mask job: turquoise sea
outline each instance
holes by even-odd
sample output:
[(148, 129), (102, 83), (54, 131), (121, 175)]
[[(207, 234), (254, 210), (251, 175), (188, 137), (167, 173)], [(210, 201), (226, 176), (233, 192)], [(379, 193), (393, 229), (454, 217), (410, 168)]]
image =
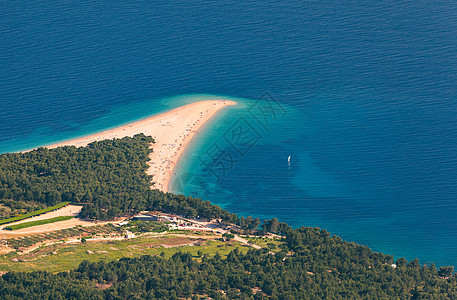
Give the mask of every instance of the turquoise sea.
[(91, 133), (130, 122), (192, 102), (217, 96), (236, 100), (239, 104), (220, 113), (193, 142), (182, 158), (171, 188), (176, 192), (201, 197), (236, 213), (264, 218), (276, 217), (295, 227), (310, 226), (325, 228), (347, 240), (365, 244), (377, 251), (439, 265), (457, 265), (457, 14), (457, 3), (450, 1), (355, 1), (342, 3), (327, 1), (250, 1), (242, 3), (198, 0), (161, 3), (146, 1), (88, 1), (81, 3), (58, 0), (51, 3), (39, 1), (3, 1), (0, 6), (0, 153), (19, 151)]

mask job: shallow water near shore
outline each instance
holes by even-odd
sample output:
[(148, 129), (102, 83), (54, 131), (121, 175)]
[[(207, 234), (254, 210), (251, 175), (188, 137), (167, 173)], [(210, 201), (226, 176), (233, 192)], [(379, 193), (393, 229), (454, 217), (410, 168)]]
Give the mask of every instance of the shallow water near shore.
[(223, 111), (203, 130), (183, 157), (175, 178), (174, 191), (201, 197), (237, 213), (265, 218), (277, 217), (293, 226), (317, 226), (378, 251), (438, 265), (457, 265), (457, 60), (455, 56), (457, 49), (457, 4), (387, 1), (372, 3), (361, 1), (345, 3), (254, 1), (223, 6), (210, 2), (152, 3), (141, 1), (109, 3), (90, 1), (84, 4), (58, 1), (52, 3), (34, 2), (21, 6), (11, 2), (1, 3), (3, 20), (0, 33), (0, 152), (19, 151), (115, 127), (201, 99), (220, 94), (241, 104)]

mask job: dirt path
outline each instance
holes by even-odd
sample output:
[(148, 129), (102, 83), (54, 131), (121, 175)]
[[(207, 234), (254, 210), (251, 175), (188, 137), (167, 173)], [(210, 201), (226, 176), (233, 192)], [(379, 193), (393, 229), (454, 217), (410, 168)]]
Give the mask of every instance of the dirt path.
[(262, 247), (258, 246), (260, 245), (252, 244), (248, 243), (248, 240), (245, 239), (240, 237), (241, 236), (235, 235), (234, 240), (235, 240), (243, 244), (251, 246), (256, 249), (261, 249)]

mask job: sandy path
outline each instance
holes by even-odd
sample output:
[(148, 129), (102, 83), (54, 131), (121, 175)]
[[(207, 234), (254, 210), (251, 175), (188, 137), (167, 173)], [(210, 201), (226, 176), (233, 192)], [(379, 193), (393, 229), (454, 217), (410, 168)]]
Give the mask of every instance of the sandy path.
[(152, 187), (164, 191), (168, 191), (170, 180), (179, 157), (185, 149), (192, 138), (205, 123), (221, 109), (230, 105), (236, 105), (236, 102), (225, 100), (208, 100), (189, 104), (159, 115), (116, 128), (92, 135), (48, 146), (48, 148), (53, 148), (66, 145), (85, 146), (94, 141), (98, 141), (106, 139), (121, 138), (141, 133), (154, 138), (156, 142), (153, 146), (154, 152), (150, 154), (149, 168), (146, 173), (153, 176), (154, 183)]
[(263, 248), (255, 244), (250, 244), (249, 245), (248, 240), (245, 239), (240, 237), (241, 236), (235, 235), (234, 240), (246, 245), (251, 246), (256, 249), (260, 249)]

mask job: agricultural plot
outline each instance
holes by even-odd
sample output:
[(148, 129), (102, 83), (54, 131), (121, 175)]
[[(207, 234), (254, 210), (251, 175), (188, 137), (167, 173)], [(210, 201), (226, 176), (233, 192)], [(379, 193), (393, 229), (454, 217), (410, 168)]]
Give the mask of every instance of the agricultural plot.
[(36, 226), (63, 221), (73, 218), (72, 216), (58, 216), (60, 217), (56, 217), (48, 219), (34, 221), (22, 223), (14, 225), (9, 226), (4, 228), (6, 230), (12, 230), (12, 231), (30, 227)]
[(62, 203), (43, 209), (39, 210), (29, 213), (21, 215), (15, 217), (2, 220), (0, 220), (0, 225), (6, 224), (14, 222), (23, 220), (31, 217), (36, 216), (55, 210), (59, 209), (68, 205), (70, 203), (68, 202), (62, 202)]

